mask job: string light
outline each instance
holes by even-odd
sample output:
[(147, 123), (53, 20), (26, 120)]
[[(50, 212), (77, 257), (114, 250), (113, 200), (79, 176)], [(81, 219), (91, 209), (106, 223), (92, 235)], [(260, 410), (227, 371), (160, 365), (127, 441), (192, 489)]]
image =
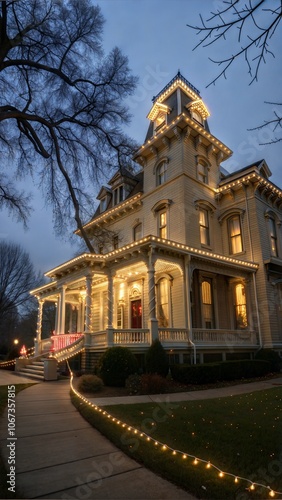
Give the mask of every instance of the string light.
[[(159, 448), (165, 452), (170, 451), (173, 456), (178, 455), (182, 456), (183, 459), (192, 458), (192, 465), (205, 464), (207, 469), (213, 469), (218, 471), (218, 477), (223, 478), (226, 476), (229, 477), (233, 477), (236, 484), (239, 480), (244, 481), (250, 485), (248, 489), (254, 491), (258, 487), (264, 488), (269, 491), (269, 496), (273, 498), (277, 495), (282, 496), (282, 492), (276, 491), (272, 489), (264, 484), (258, 482), (254, 482), (249, 479), (245, 477), (239, 476), (229, 472), (223, 471), (210, 461), (205, 460), (195, 456), (183, 451), (174, 449), (167, 444), (153, 439), (155, 447)], [(94, 410), (97, 410), (118, 425), (122, 423), (122, 427), (127, 427), (127, 430), (136, 434), (138, 434), (138, 430), (131, 426), (125, 423), (115, 419), (114, 417), (104, 410), (103, 412), (99, 407), (95, 406)], [(71, 371), (70, 372), (71, 376), (70, 380), (70, 384), (71, 390), (76, 396), (87, 404), (91, 407), (93, 407), (93, 405), (88, 399), (83, 397), (73, 386), (73, 375)], [(139, 433), (139, 437), (144, 437), (148, 443), (152, 441), (152, 439), (147, 433), (141, 432), (143, 433)]]

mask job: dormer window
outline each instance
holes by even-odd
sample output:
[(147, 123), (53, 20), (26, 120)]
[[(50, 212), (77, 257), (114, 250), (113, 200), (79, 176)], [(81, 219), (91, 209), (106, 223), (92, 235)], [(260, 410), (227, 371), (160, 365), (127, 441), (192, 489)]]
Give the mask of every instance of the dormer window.
[(204, 125), (203, 119), (201, 115), (201, 114), (196, 111), (192, 110), (191, 114), (192, 118), (198, 122), (199, 124)]
[(101, 199), (100, 204), (100, 212), (104, 212), (106, 210), (107, 206), (107, 197), (105, 197)]
[(119, 203), (124, 200), (124, 187), (125, 186), (121, 185), (120, 186), (113, 190), (113, 206), (117, 205)]
[(165, 124), (166, 126), (167, 114), (167, 113), (161, 111), (158, 115), (156, 119), (155, 118), (154, 127), (154, 132), (156, 133), (162, 129)]

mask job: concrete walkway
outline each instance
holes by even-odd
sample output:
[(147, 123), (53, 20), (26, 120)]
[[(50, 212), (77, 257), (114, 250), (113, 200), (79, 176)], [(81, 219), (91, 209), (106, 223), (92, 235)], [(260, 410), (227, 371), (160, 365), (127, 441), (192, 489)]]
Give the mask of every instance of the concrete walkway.
[[(62, 381), (38, 383), (19, 393), (16, 399), (16, 441), (15, 445), (16, 461), (16, 486), (23, 498), (79, 499), (116, 500), (164, 500), (172, 498), (176, 500), (192, 500), (196, 498), (146, 469), (123, 453), (84, 420), (70, 402), (69, 391), (69, 380)], [(95, 398), (91, 400), (98, 405), (121, 404), (154, 401), (158, 403), (229, 396), (282, 386), (282, 377), (270, 380), (211, 390), (151, 396), (132, 396), (121, 398)], [(9, 447), (7, 449), (8, 425), (6, 412), (1, 420), (0, 433), (0, 446), (5, 464), (8, 464)], [(24, 380), (10, 372), (0, 371), (0, 385), (21, 384)]]
[[(192, 500), (196, 498), (146, 469), (123, 453), (84, 420), (71, 403), (69, 395), (69, 380), (36, 384), (18, 394), (16, 398), (16, 440), (15, 444), (16, 462), (16, 487), (22, 497), (27, 499), (40, 498), (62, 499), (133, 500), (172, 500)], [(7, 440), (7, 411), (1, 420), (0, 433), (0, 446), (5, 464), (8, 464), (9, 449), (6, 445), (13, 442)], [(7, 384), (14, 384), (16, 376), (12, 374), (11, 380)]]

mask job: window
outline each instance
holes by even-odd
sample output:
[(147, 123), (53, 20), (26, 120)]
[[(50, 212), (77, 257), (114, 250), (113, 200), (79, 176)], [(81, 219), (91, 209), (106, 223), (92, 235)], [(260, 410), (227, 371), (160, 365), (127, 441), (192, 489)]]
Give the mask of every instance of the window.
[(136, 241), (142, 238), (142, 224), (140, 223), (136, 225), (133, 229), (133, 235), (134, 241)]
[(105, 197), (101, 199), (100, 204), (100, 211), (103, 212), (106, 210), (107, 206), (107, 198), (105, 195)]
[(124, 306), (119, 304), (117, 308), (117, 328), (119, 329), (123, 329), (124, 321)]
[(159, 112), (156, 119), (155, 118), (154, 127), (154, 132), (157, 133), (165, 124), (166, 126), (166, 121), (167, 113), (165, 112)]
[(167, 213), (166, 209), (159, 211), (158, 216), (158, 234), (160, 238), (167, 238)]
[(270, 241), (271, 251), (271, 255), (275, 257), (279, 256), (278, 255), (277, 238), (276, 224), (274, 219), (270, 217), (268, 219), (269, 229)]
[(206, 280), (202, 282), (201, 290), (202, 294), (202, 312), (203, 322), (204, 328), (210, 329), (214, 328), (213, 310), (212, 295), (212, 289), (211, 282), (210, 280)]
[(244, 329), (248, 326), (247, 319), (246, 296), (245, 292), (245, 288), (243, 284), (240, 283), (235, 286), (235, 313), (236, 325), (236, 329)]
[(194, 110), (192, 110), (191, 115), (193, 119), (202, 125), (203, 125), (203, 119), (201, 115), (201, 114)]
[(230, 249), (230, 253), (233, 254), (237, 254), (243, 252), (243, 248), (242, 237), (240, 215), (235, 215), (228, 219), (228, 221), (229, 241)]
[(202, 245), (206, 245), (206, 246), (210, 245), (209, 224), (209, 215), (207, 210), (202, 208), (200, 209), (199, 210), (199, 215), (200, 235), (200, 241)]
[(113, 204), (114, 206), (118, 204), (119, 203), (124, 200), (124, 189), (123, 185), (122, 185), (115, 189), (114, 188), (113, 195)]
[(201, 162), (202, 163), (198, 163), (197, 168), (197, 172), (198, 180), (204, 183), (204, 184), (208, 184), (208, 168), (205, 164)]
[(168, 327), (169, 325), (169, 283), (167, 279), (166, 278), (162, 278), (158, 283), (157, 307), (157, 316), (158, 322), (160, 327)]
[(157, 181), (157, 185), (160, 185), (167, 181), (167, 163), (166, 161), (162, 161), (157, 168), (157, 178), (156, 176)]
[(104, 247), (103, 243), (99, 243), (98, 246), (98, 252), (99, 254), (103, 254), (103, 251)]

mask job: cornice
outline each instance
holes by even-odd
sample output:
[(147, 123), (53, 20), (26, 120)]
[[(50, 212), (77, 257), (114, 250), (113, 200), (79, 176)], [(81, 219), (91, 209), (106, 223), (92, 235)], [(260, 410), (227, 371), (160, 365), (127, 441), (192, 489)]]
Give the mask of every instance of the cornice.
[[(197, 123), (185, 113), (183, 112), (174, 119), (169, 125), (165, 125), (160, 131), (142, 145), (136, 152), (134, 156), (135, 161), (139, 161), (139, 159), (151, 153), (150, 149), (153, 145), (156, 149), (163, 144), (163, 138), (167, 137), (170, 141), (175, 135), (176, 126), (178, 131), (182, 133), (183, 139), (187, 139), (187, 137), (198, 137), (197, 141), (199, 142), (199, 136), (201, 139), (201, 143), (208, 147), (210, 152), (217, 154), (220, 152), (223, 154), (222, 160), (226, 159), (232, 155), (232, 151), (223, 143)], [(188, 134), (186, 129), (188, 127)], [(178, 140), (179, 138), (179, 133), (178, 134)]]

